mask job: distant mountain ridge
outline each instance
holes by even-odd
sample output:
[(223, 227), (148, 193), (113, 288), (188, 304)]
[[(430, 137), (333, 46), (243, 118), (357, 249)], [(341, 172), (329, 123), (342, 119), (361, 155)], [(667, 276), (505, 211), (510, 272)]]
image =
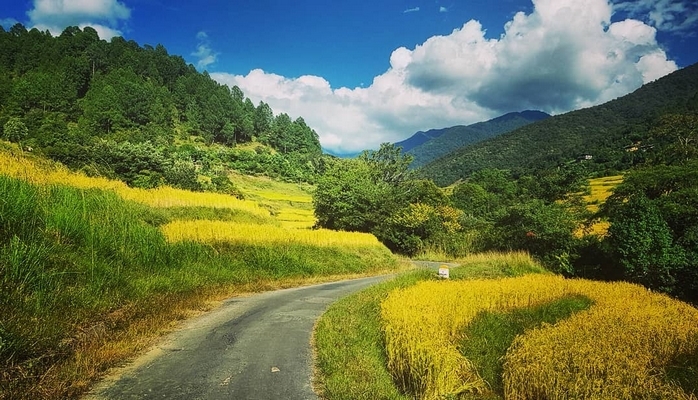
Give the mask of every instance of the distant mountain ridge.
[(451, 128), (442, 128), (438, 129), (431, 129), (427, 131), (419, 131), (407, 139), (399, 142), (395, 143), (395, 145), (402, 148), (403, 152), (407, 153), (413, 149), (431, 140), (440, 136), (444, 133)]
[(648, 139), (649, 131), (660, 115), (671, 113), (698, 113), (698, 62), (643, 86), (632, 93), (600, 105), (555, 116), (520, 128), (508, 133), (461, 148), (424, 166), (419, 172), (422, 177), (433, 179), (438, 185), (446, 186), (460, 179), (466, 178), (475, 171), (487, 168), (509, 169), (516, 172), (529, 173), (562, 165), (576, 159), (582, 155), (597, 169), (625, 170), (635, 162), (632, 158), (642, 156), (626, 151), (628, 146)]
[(414, 158), (410, 168), (418, 168), (464, 146), (476, 143), (511, 131), (521, 127), (550, 117), (550, 115), (540, 111), (527, 110), (522, 112), (512, 112), (490, 120), (473, 124), (466, 126), (460, 125), (447, 128), (429, 130), (425, 132), (419, 131), (409, 138), (394, 144), (403, 148), (403, 152), (411, 154)]

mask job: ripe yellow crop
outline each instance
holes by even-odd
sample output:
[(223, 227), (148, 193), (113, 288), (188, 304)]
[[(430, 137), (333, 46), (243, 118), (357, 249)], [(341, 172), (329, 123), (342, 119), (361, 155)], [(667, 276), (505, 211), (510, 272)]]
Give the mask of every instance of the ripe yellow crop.
[(167, 187), (163, 187), (155, 189), (147, 189), (130, 188), (124, 182), (97, 177), (89, 177), (80, 173), (73, 172), (58, 164), (46, 162), (42, 165), (21, 156), (0, 152), (0, 173), (24, 180), (36, 185), (51, 185), (60, 184), (84, 189), (95, 188), (114, 191), (123, 198), (154, 207), (205, 207), (238, 209), (250, 213), (258, 215), (269, 216), (269, 212), (255, 202), (242, 200), (225, 194), (195, 192)]
[(389, 370), (402, 385), (421, 398), (432, 399), (460, 393), (484, 391), (487, 386), (473, 366), (458, 350), (457, 343), (468, 338), (461, 337), (465, 327), (482, 311), (503, 311), (539, 305), (566, 295), (584, 295), (594, 302), (591, 308), (554, 325), (548, 325), (529, 331), (518, 337), (506, 355), (504, 373), (505, 398), (510, 399), (619, 398), (691, 398), (678, 387), (663, 379), (663, 369), (678, 357), (695, 354), (698, 344), (698, 310), (661, 294), (649, 292), (640, 286), (623, 283), (605, 283), (582, 280), (566, 280), (560, 276), (529, 275), (524, 277), (492, 280), (441, 282), (424, 282), (409, 288), (392, 292), (381, 306)]
[(343, 232), (320, 229), (316, 230), (302, 229), (291, 229), (270, 225), (244, 224), (221, 221), (175, 221), (160, 227), (169, 242), (175, 242), (188, 240), (206, 243), (224, 242), (235, 243), (277, 243), (281, 244), (290, 243), (329, 247), (335, 246), (340, 247), (382, 247), (379, 241), (371, 234), (351, 232)]

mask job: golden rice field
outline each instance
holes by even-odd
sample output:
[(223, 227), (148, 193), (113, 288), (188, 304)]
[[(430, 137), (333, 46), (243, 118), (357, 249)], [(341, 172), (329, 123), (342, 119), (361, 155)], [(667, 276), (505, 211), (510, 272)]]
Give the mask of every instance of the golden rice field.
[(590, 193), (583, 198), (587, 204), (588, 209), (593, 212), (598, 211), (599, 205), (603, 203), (612, 193), (612, 190), (621, 183), (622, 183), (623, 179), (622, 175), (590, 179), (589, 181), (590, 187)]
[(391, 292), (381, 306), (389, 368), (395, 379), (424, 399), (436, 399), (467, 392), (476, 393), (485, 391), (488, 387), (470, 361), (459, 352), (456, 344), (468, 339), (461, 337), (463, 330), (480, 313), (486, 311), (505, 311), (544, 304), (566, 295), (583, 295), (595, 302), (591, 307), (555, 324), (529, 330), (515, 339), (504, 359), (504, 395), (506, 399), (566, 399), (575, 398), (620, 399), (655, 398), (696, 399), (664, 378), (664, 368), (681, 356), (695, 355), (698, 350), (698, 310), (686, 304), (628, 283), (607, 283), (584, 280), (567, 280), (559, 276), (543, 275), (528, 275), (522, 277), (491, 280), (423, 282), (411, 287)]
[(168, 241), (172, 242), (187, 241), (196, 241), (206, 243), (224, 242), (246, 244), (258, 243), (268, 244), (304, 244), (316, 246), (330, 247), (334, 246), (343, 247), (384, 247), (372, 234), (352, 232), (344, 232), (321, 229), (314, 230), (304, 229), (290, 229), (269, 225), (241, 224), (222, 221), (201, 221), (175, 221), (162, 226), (161, 229)]
[[(613, 189), (623, 181), (622, 175), (613, 176), (589, 179), (590, 193), (584, 196), (583, 199), (585, 201), (587, 210), (593, 213), (598, 212), (600, 207), (612, 193)], [(610, 225), (606, 220), (597, 220), (590, 226), (585, 229), (578, 229), (575, 233), (579, 238), (585, 234), (592, 234), (602, 236), (606, 234)]]
[(254, 201), (270, 210), (275, 218), (284, 228), (303, 229), (311, 228), (316, 222), (312, 201), (311, 193), (313, 189), (312, 185), (274, 181), (267, 177), (242, 175), (237, 173), (231, 173), (230, 177), (235, 183), (237, 188), (244, 194), (245, 198)]
[(36, 162), (20, 155), (12, 154), (2, 151), (0, 155), (0, 173), (13, 177), (24, 180), (36, 185), (45, 185), (62, 184), (85, 189), (92, 188), (115, 191), (118, 195), (125, 199), (134, 201), (154, 207), (204, 207), (236, 209), (257, 215), (270, 216), (269, 211), (253, 201), (241, 200), (229, 195), (214, 193), (193, 192), (169, 187), (163, 187), (155, 189), (147, 189), (130, 188), (124, 182), (97, 177), (89, 177), (80, 173), (73, 172), (56, 163)]

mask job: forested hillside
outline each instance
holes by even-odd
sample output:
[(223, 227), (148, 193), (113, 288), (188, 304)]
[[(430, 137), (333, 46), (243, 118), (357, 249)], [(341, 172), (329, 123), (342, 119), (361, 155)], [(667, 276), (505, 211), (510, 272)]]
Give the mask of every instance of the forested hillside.
[(421, 172), (421, 176), (433, 179), (438, 185), (448, 185), (484, 168), (498, 168), (511, 170), (515, 175), (526, 174), (565, 164), (585, 155), (592, 156), (588, 168), (600, 171), (624, 170), (644, 160), (646, 149), (653, 147), (648, 134), (657, 123), (660, 116), (669, 113), (679, 114), (698, 109), (698, 65), (692, 65), (646, 85), (628, 95), (598, 106), (571, 112), (526, 126), (504, 135), (462, 148), (424, 167)]
[[(195, 190), (209, 189), (230, 192), (232, 186), (223, 170), (231, 168), (247, 173), (260, 173), (297, 181), (314, 179), (317, 161), (321, 154), (318, 136), (301, 118), (293, 120), (286, 114), (275, 115), (270, 107), (262, 102), (256, 105), (237, 87), (230, 88), (213, 81), (206, 72), (200, 73), (180, 56), (171, 56), (161, 44), (154, 47), (115, 37), (109, 42), (100, 39), (93, 28), (69, 27), (56, 37), (36, 29), (28, 30), (18, 23), (7, 32), (0, 26), (0, 126), (4, 138), (21, 143), (26, 150), (42, 153), (73, 168), (80, 168), (89, 173), (121, 178), (131, 186), (152, 187), (167, 184)], [(235, 147), (249, 142), (255, 146)]]
[(505, 133), (537, 121), (551, 117), (547, 114), (539, 111), (524, 111), (506, 114), (484, 122), (480, 122), (466, 126), (461, 125), (442, 129), (419, 132), (403, 142), (396, 143), (397, 146), (403, 147), (403, 151), (413, 156), (412, 168), (418, 168), (461, 148)]

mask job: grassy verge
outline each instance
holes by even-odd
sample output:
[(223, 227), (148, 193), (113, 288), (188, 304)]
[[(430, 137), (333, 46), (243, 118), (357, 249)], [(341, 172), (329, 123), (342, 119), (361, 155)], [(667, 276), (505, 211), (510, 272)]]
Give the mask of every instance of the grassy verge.
[(314, 333), (314, 341), (316, 353), (316, 387), (322, 398), (333, 399), (408, 399), (398, 391), (386, 366), (386, 359), (382, 337), (380, 319), (380, 303), (391, 290), (412, 285), (421, 280), (428, 279), (433, 276), (432, 271), (418, 270), (400, 276), (388, 282), (374, 286), (359, 293), (343, 299), (333, 304), (317, 323)]
[(467, 338), (460, 343), (459, 347), (462, 354), (473, 363), (479, 374), (489, 387), (490, 391), (471, 398), (479, 398), (504, 399), (504, 392), (502, 378), (504, 356), (515, 338), (529, 329), (533, 329), (545, 324), (553, 324), (568, 317), (576, 312), (587, 309), (591, 306), (592, 301), (586, 297), (577, 295), (564, 297), (537, 307), (517, 309), (507, 313), (483, 312), (474, 319), (462, 333), (462, 337)]
[[(51, 185), (34, 185), (18, 179), (0, 175), (0, 297), (0, 399), (75, 398), (110, 367), (147, 346), (153, 338), (171, 327), (171, 323), (207, 306), (210, 301), (236, 293), (288, 286), (345, 275), (353, 276), (397, 268), (397, 260), (382, 245), (348, 249), (289, 242), (284, 244), (167, 242), (158, 226), (172, 218), (195, 218), (197, 211), (155, 209), (128, 201), (111, 191)], [(238, 218), (237, 214), (206, 209), (199, 210), (205, 217)], [(264, 235), (264, 227), (260, 225), (259, 235)]]
[[(400, 392), (387, 368), (387, 358), (385, 351), (380, 312), (380, 304), (392, 290), (411, 286), (421, 281), (435, 279), (435, 270), (418, 270), (399, 276), (391, 281), (372, 287), (333, 304), (317, 323), (314, 334), (316, 357), (315, 384), (323, 399), (405, 399), (410, 398)], [(542, 273), (546, 271), (523, 253), (515, 253), (508, 255), (489, 253), (466, 257), (456, 261), (462, 266), (452, 268), (450, 272), (452, 279), (479, 279), (518, 276), (529, 273)]]

